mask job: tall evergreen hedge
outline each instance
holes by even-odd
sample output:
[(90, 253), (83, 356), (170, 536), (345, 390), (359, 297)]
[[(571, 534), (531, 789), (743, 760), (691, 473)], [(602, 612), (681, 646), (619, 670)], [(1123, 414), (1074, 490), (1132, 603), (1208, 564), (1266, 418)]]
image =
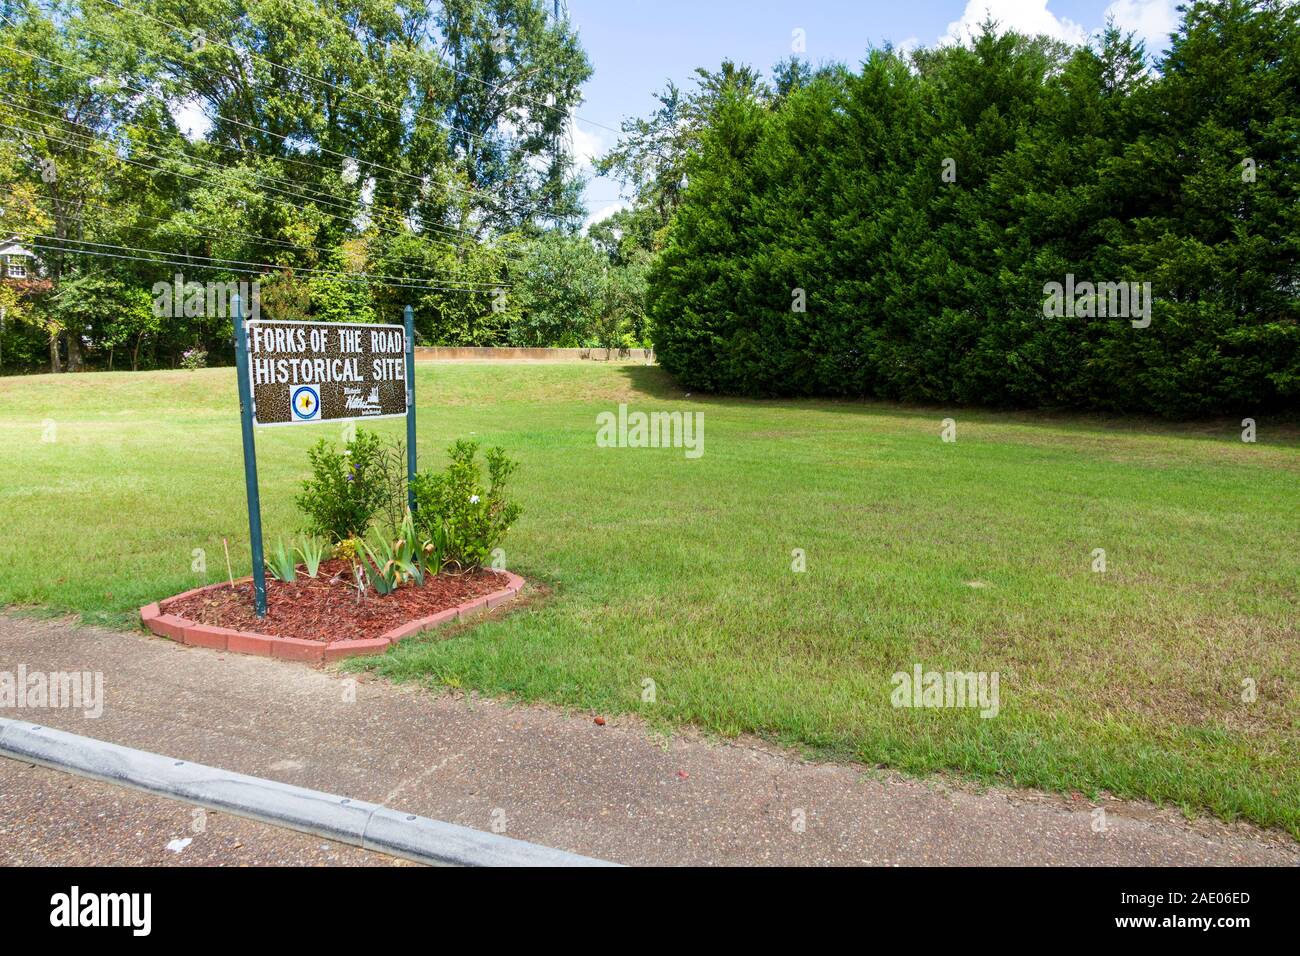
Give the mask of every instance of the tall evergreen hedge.
[[(659, 361), (685, 384), (698, 389), (756, 395), (872, 396), (908, 401), (1075, 407), (1184, 416), (1300, 407), (1300, 4), (1251, 0), (1190, 3), (1168, 54), (1150, 71), (1140, 48), (1112, 29), (1093, 48), (1075, 49), (987, 29), (970, 44), (923, 52), (910, 64), (889, 50), (872, 50), (859, 71), (829, 69), (777, 102), (727, 92), (688, 167), (688, 187), (665, 248), (651, 272), (649, 303)], [(1065, 281), (1068, 273), (1077, 281), (1151, 283), (1150, 326), (1116, 316), (1044, 316), (1045, 283)]]

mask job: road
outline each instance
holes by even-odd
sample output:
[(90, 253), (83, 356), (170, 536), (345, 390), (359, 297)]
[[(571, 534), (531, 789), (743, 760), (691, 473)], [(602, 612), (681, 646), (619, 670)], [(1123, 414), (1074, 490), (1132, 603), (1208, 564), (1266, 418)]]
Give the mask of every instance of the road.
[(149, 794), (7, 759), (0, 759), (0, 866), (275, 866), (357, 866), (414, 865), (391, 857), (239, 817), (206, 810)]
[[(1178, 812), (1133, 802), (1105, 800), (1104, 826), (1088, 800), (1017, 790), (972, 788), (875, 771), (859, 765), (812, 763), (753, 741), (715, 742), (689, 734), (660, 739), (636, 721), (611, 719), (601, 727), (588, 715), (389, 684), (298, 664), (185, 647), (161, 638), (0, 614), (0, 670), (101, 672), (105, 698), (102, 716), (93, 719), (71, 709), (0, 710), (0, 714), (183, 759), (389, 805), (397, 809), (621, 863), (672, 865), (1298, 865), (1300, 847), (1286, 835), (1209, 820), (1185, 821)], [(177, 855), (165, 849), (169, 840), (186, 837), (191, 808), (0, 761), (0, 827), (15, 861), (63, 860), (74, 845), (86, 863), (132, 860), (155, 863), (381, 862), (360, 851), (209, 813), (208, 831)]]

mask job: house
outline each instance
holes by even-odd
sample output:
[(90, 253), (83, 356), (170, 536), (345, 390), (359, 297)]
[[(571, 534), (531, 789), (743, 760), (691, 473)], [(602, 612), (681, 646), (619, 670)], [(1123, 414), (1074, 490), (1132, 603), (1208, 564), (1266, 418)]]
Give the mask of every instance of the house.
[(23, 293), (46, 291), (50, 285), (43, 265), (33, 251), (22, 245), (18, 237), (14, 236), (0, 241), (0, 281), (7, 285), (18, 286)]
[(3, 272), (0, 277), (6, 279), (23, 280), (37, 277), (37, 266), (34, 253), (21, 245), (17, 237), (12, 237), (0, 243), (0, 264), (3, 268)]

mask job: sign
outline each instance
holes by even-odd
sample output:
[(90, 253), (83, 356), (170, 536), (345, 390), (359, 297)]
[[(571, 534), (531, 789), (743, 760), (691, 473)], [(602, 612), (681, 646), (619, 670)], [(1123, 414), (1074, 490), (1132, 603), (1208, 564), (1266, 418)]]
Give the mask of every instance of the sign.
[(404, 326), (394, 325), (258, 321), (246, 322), (247, 357), (255, 426), (397, 417), (407, 415), (407, 340)]
[(405, 416), (407, 423), (408, 508), (415, 513), (416, 433), (414, 382), (414, 320), (411, 306), (404, 308), (404, 326), (360, 324), (244, 321), (238, 292), (233, 299), (236, 364), (256, 615), (265, 617), (267, 602), (254, 426)]

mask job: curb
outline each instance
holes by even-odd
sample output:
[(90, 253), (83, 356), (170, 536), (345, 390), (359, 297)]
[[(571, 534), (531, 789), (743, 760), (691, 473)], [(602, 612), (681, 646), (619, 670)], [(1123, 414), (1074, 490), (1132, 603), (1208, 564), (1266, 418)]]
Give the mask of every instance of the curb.
[(7, 718), (0, 718), (0, 755), (188, 802), (431, 865), (543, 867), (612, 866), (617, 864), (395, 810), (388, 807), (176, 759)]
[(191, 590), (140, 608), (141, 623), (154, 634), (189, 645), (236, 653), (313, 663), (330, 662), (349, 657), (379, 654), (399, 641), (443, 624), (476, 617), (513, 599), (525, 585), (524, 580), (510, 571), (500, 570), (507, 578), (507, 587), (453, 608), (397, 626), (377, 638), (343, 640), (331, 642), (316, 641), (239, 631), (197, 623), (164, 611), (162, 606), (178, 600), (228, 586), (224, 581)]

